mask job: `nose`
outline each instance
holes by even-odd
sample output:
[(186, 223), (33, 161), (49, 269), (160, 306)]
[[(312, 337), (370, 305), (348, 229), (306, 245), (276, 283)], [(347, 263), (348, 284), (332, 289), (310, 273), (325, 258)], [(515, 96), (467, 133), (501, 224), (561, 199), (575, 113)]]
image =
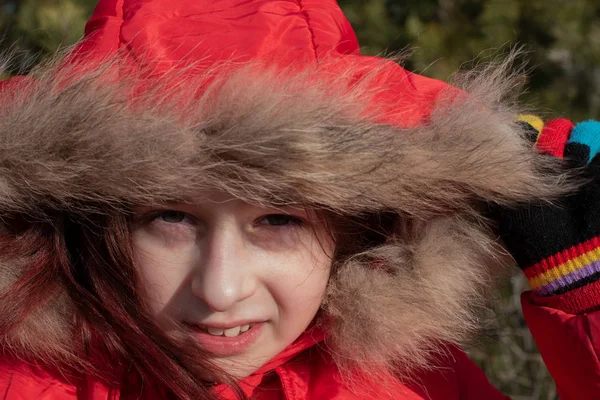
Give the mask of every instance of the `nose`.
[(202, 255), (198, 264), (194, 269), (191, 285), (193, 294), (203, 300), (212, 311), (221, 312), (229, 310), (237, 303), (252, 296), (256, 289), (256, 281), (255, 272), (252, 267), (252, 250), (248, 248), (244, 242), (243, 233), (233, 223), (226, 226), (217, 226), (209, 230), (202, 240)]

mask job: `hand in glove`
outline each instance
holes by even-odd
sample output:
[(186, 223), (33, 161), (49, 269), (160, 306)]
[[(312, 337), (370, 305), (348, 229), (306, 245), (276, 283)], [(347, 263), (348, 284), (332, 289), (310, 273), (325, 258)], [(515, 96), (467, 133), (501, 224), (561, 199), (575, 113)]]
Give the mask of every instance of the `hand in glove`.
[(544, 125), (537, 117), (523, 116), (520, 121), (527, 126), (539, 152), (563, 159), (570, 168), (579, 168), (587, 182), (576, 192), (557, 200), (554, 204), (532, 204), (513, 209), (496, 210), (494, 214), (502, 238), (506, 246), (524, 272), (533, 291), (533, 300), (538, 304), (556, 308), (573, 314), (587, 312), (600, 307), (600, 154), (600, 122), (588, 121), (574, 126), (570, 121), (563, 119), (554, 120)]

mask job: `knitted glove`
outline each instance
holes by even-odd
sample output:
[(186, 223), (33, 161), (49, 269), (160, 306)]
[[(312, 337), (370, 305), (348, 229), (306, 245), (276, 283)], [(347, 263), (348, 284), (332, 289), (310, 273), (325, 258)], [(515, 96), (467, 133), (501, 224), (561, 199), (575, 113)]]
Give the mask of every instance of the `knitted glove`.
[(574, 314), (587, 312), (600, 307), (600, 156), (597, 156), (600, 149), (600, 122), (588, 121), (574, 126), (570, 121), (563, 119), (552, 120), (544, 126), (540, 119), (532, 116), (522, 116), (519, 121), (529, 129), (539, 151), (565, 160), (568, 166), (581, 169), (588, 181), (579, 191), (563, 198), (553, 205), (547, 204), (532, 204), (515, 209), (501, 209), (493, 212), (501, 236), (507, 248), (524, 272), (533, 291), (533, 300), (538, 304), (556, 308)]

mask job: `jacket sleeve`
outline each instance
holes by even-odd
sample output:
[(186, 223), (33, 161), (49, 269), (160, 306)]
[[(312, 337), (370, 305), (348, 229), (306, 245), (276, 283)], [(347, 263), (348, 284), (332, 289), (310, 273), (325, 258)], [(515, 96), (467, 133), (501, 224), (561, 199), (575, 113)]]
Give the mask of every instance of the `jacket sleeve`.
[(77, 389), (73, 386), (54, 378), (45, 372), (41, 371), (34, 371), (34, 369), (22, 363), (15, 365), (15, 363), (2, 361), (0, 364), (0, 399), (5, 400), (74, 400), (78, 399)]
[(559, 396), (563, 400), (575, 400), (600, 399), (600, 280), (560, 295), (547, 297), (536, 296), (533, 292), (525, 292), (521, 298), (524, 315), (548, 369), (554, 378)]

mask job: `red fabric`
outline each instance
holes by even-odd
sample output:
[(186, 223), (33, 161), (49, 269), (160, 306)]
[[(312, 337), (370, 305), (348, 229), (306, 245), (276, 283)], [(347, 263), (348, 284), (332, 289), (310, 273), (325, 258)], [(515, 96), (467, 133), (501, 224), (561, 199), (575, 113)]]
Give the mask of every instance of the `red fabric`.
[[(540, 350), (543, 359), (548, 369), (556, 382), (559, 397), (563, 400), (590, 400), (600, 398), (600, 311), (584, 314), (572, 314), (553, 308), (546, 307), (535, 304), (532, 292), (527, 292), (522, 295), (523, 311), (529, 327)], [(600, 304), (600, 298), (595, 291), (587, 303)]]
[(542, 152), (550, 154), (562, 159), (564, 155), (564, 149), (574, 125), (569, 119), (560, 118), (549, 121), (544, 127), (537, 141), (537, 148)]
[(207, 0), (194, 1), (144, 0), (105, 0), (100, 2), (86, 28), (86, 35), (89, 39), (82, 46), (82, 51), (107, 53), (125, 47), (135, 59), (156, 61), (205, 60), (207, 64), (232, 58), (239, 62), (258, 59), (278, 62), (284, 65), (313, 62), (321, 58), (346, 54), (359, 54), (359, 49), (355, 34), (334, 0), (302, 0), (258, 1), (236, 0), (213, 1)]
[(8, 98), (10, 101), (14, 101), (15, 94), (20, 90), (24, 90), (27, 86), (32, 84), (34, 81), (34, 79), (29, 77), (23, 76), (18, 76), (0, 81), (0, 96), (2, 96), (3, 101), (7, 101)]
[(10, 95), (13, 90), (24, 82), (26, 82), (29, 78), (22, 76), (16, 76), (16, 77), (9, 79), (7, 79), (0, 81), (0, 95), (5, 96)]
[(178, 64), (195, 63), (199, 68), (229, 61), (239, 63), (250, 61), (295, 68), (326, 63), (330, 74), (338, 75), (343, 70), (350, 82), (355, 82), (375, 68), (383, 69), (372, 86), (377, 93), (373, 106), (384, 122), (401, 126), (410, 126), (421, 123), (428, 118), (436, 98), (445, 90), (455, 90), (445, 83), (410, 73), (394, 63), (377, 57), (361, 56), (356, 36), (335, 0), (221, 0), (101, 0), (86, 27), (86, 36), (74, 52), (76, 60), (103, 59), (116, 52), (126, 52), (137, 66), (165, 71)]
[[(360, 399), (403, 400), (503, 400), (508, 399), (491, 386), (484, 374), (463, 352), (456, 348), (450, 349), (448, 354), (438, 360), (436, 369), (415, 373), (407, 384), (403, 384), (396, 378), (377, 371), (368, 376), (357, 374), (352, 378), (353, 385), (349, 386), (341, 377), (325, 346), (319, 344), (324, 336), (312, 333), (303, 336), (263, 368), (240, 383), (246, 394), (254, 400), (356, 400)], [(3, 400), (45, 399), (78, 400), (128, 400), (133, 399), (157, 400), (163, 397), (150, 390), (142, 393), (136, 388), (128, 387), (126, 393), (108, 389), (97, 382), (89, 380), (82, 382), (68, 382), (59, 376), (22, 364), (0, 363), (0, 394)], [(224, 400), (235, 400), (232, 392), (223, 387), (216, 388)]]
[[(307, 333), (262, 369), (242, 382), (242, 386), (253, 399), (262, 400), (286, 399), (291, 400), (336, 399), (340, 400), (363, 399), (428, 400), (452, 400), (507, 399), (489, 384), (483, 372), (474, 365), (463, 352), (453, 348), (449, 355), (438, 361), (439, 368), (415, 373), (410, 379), (410, 383), (404, 384), (393, 378), (386, 380), (386, 375), (372, 370), (376, 378), (356, 376), (357, 385), (351, 389), (342, 380), (325, 347), (320, 344), (323, 336)], [(546, 364), (556, 382), (559, 394), (562, 400), (600, 399), (600, 311), (577, 315), (535, 304), (532, 293), (528, 292), (521, 297), (524, 314)], [(96, 382), (87, 382), (85, 391), (79, 383), (69, 383), (60, 377), (25, 365), (4, 362), (0, 367), (0, 394), (4, 400), (41, 399), (87, 400), (114, 399), (129, 400), (127, 396), (115, 391), (111, 393), (104, 387)], [(144, 399), (152, 400), (161, 398), (153, 393), (144, 393)], [(129, 388), (128, 392), (140, 396), (136, 390)], [(225, 399), (234, 399), (225, 390)], [(595, 297), (596, 303), (600, 303), (600, 297)]]

